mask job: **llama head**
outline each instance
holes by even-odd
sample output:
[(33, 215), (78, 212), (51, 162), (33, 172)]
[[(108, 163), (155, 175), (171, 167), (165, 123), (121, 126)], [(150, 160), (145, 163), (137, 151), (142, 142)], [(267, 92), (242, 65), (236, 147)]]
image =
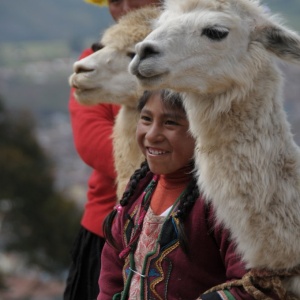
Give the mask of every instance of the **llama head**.
[(155, 24), (155, 28), (144, 41), (136, 45), (136, 55), (129, 66), (130, 72), (136, 75), (143, 87), (148, 89), (155, 88), (170, 88), (180, 92), (191, 92), (203, 94), (220, 94), (237, 86), (245, 90), (253, 83), (253, 79), (259, 71), (269, 65), (275, 55), (284, 60), (300, 63), (300, 41), (299, 36), (283, 26), (260, 5), (258, 0), (166, 0), (164, 10)]
[(70, 85), (75, 88), (75, 98), (82, 104), (90, 105), (100, 103), (109, 103), (124, 104), (130, 106), (134, 106), (142, 91), (135, 76), (131, 75), (128, 71), (128, 66), (132, 58), (135, 54), (135, 45), (149, 34), (151, 30), (151, 21), (158, 16), (160, 9), (150, 6), (128, 13), (116, 24), (106, 30), (99, 44), (100, 50), (81, 60), (74, 63), (74, 73), (70, 76), (69, 81)]

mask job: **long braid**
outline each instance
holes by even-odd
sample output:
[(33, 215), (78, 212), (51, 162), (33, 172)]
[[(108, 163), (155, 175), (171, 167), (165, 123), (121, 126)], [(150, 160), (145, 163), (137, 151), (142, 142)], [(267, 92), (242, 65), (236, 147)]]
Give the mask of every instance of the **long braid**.
[(127, 205), (130, 198), (134, 192), (138, 184), (142, 178), (144, 178), (149, 170), (149, 167), (147, 161), (144, 161), (141, 165), (140, 169), (137, 169), (134, 173), (130, 178), (129, 185), (125, 192), (124, 193), (121, 200), (120, 201), (121, 206), (125, 206)]
[[(121, 200), (120, 201), (120, 205), (122, 206), (126, 206), (129, 202), (129, 201), (140, 181), (140, 180), (144, 178), (149, 170), (149, 167), (147, 161), (144, 161), (141, 165), (140, 169), (137, 169), (134, 173), (130, 178), (129, 182), (128, 187), (124, 193)], [(115, 207), (112, 212), (108, 215), (104, 221), (103, 225), (103, 229), (104, 235), (108, 243), (112, 245), (114, 248), (118, 248), (116, 244), (111, 230), (113, 221), (117, 213), (117, 208)]]
[(188, 251), (188, 243), (184, 228), (184, 224), (183, 224), (189, 213), (192, 209), (196, 201), (199, 197), (200, 193), (199, 194), (199, 189), (197, 184), (197, 180), (193, 175), (193, 178), (187, 187), (186, 191), (185, 191), (180, 200), (180, 202), (178, 208), (174, 217), (178, 220), (176, 223), (178, 232), (178, 236), (180, 245), (184, 252), (187, 253)]

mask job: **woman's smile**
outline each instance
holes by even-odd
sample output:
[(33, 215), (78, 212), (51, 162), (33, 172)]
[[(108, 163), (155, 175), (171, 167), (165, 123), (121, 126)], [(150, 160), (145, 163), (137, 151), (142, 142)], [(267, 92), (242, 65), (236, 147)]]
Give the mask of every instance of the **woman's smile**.
[(170, 151), (167, 151), (155, 148), (150, 147), (146, 147), (147, 151), (147, 153), (151, 155), (152, 156), (159, 156), (164, 155), (170, 153)]

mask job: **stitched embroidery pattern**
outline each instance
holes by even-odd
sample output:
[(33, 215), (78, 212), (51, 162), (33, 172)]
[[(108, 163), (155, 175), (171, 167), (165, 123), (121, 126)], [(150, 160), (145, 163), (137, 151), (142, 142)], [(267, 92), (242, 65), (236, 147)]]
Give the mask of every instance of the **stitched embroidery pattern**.
[[(127, 245), (129, 241), (128, 242), (127, 233), (129, 237), (130, 236), (131, 236), (134, 228), (129, 228), (129, 223), (130, 225), (131, 219), (130, 221), (129, 217), (125, 223), (123, 233), (123, 239), (126, 245)], [(139, 205), (136, 205), (133, 211), (130, 215), (130, 217), (132, 220), (137, 213), (138, 207), (138, 206)], [(128, 232), (129, 229), (131, 232)]]
[(165, 276), (164, 271), (163, 273), (162, 263), (163, 259), (171, 252), (178, 247), (179, 247), (179, 241), (177, 241), (174, 245), (162, 252), (160, 257), (156, 262), (155, 264), (161, 276), (154, 280), (153, 281), (150, 285), (150, 289), (153, 294), (160, 300), (165, 300), (159, 296), (155, 290), (155, 286), (159, 283), (164, 280)]
[(219, 296), (220, 296), (222, 300), (234, 300), (235, 298), (227, 291), (219, 291), (217, 292)]
[(147, 213), (147, 211), (149, 207), (154, 188), (156, 187), (159, 176), (155, 175), (150, 183), (146, 188), (142, 195), (143, 200), (141, 206), (137, 206), (139, 207), (139, 212), (136, 214), (135, 219), (134, 229), (131, 236), (130, 240), (124, 249), (120, 252), (119, 257), (121, 258), (125, 258), (129, 253), (133, 251), (134, 252), (138, 242), (141, 231), (142, 231), (144, 219)]
[[(154, 215), (151, 208), (149, 208), (144, 220), (142, 232), (141, 232), (138, 245), (134, 255), (136, 264), (135, 265), (136, 269), (132, 279), (130, 293), (130, 299), (138, 298), (143, 280), (139, 274), (149, 277), (149, 254), (151, 255), (157, 248), (157, 238), (160, 232), (165, 218), (160, 216)], [(148, 265), (146, 269), (144, 266), (144, 262), (146, 261)]]
[(129, 257), (126, 257), (124, 265), (122, 272), (123, 276), (123, 282), (125, 283), (128, 277), (129, 273), (129, 266), (130, 262)]
[[(124, 232), (123, 236), (126, 248), (122, 250), (119, 257), (125, 259), (125, 264), (123, 269), (123, 273), (125, 280), (124, 296), (130, 299), (140, 299), (148, 296), (149, 299), (158, 299), (162, 300), (167, 299), (169, 281), (172, 271), (172, 263), (168, 258), (169, 265), (164, 273), (162, 262), (170, 252), (179, 247), (179, 242), (177, 236), (177, 231), (176, 226), (173, 222), (179, 221), (174, 219), (174, 215), (184, 191), (176, 200), (167, 219), (172, 223), (166, 223), (165, 217), (161, 219), (162, 223), (156, 220), (157, 224), (153, 229), (157, 226), (155, 233), (157, 236), (151, 241), (151, 247), (146, 246), (148, 242), (145, 245), (144, 254), (145, 260), (138, 256), (139, 250), (135, 248), (140, 246), (143, 239), (143, 231), (147, 229), (151, 231), (150, 227), (144, 226), (144, 222), (153, 212), (149, 207), (153, 190), (155, 189), (158, 178), (156, 175), (147, 187), (143, 194), (143, 200), (141, 205), (137, 205), (131, 215), (130, 220), (126, 220), (124, 227)], [(165, 280), (163, 296), (158, 294), (155, 289), (157, 284)], [(154, 267), (150, 268), (151, 260)], [(164, 224), (166, 227), (166, 232), (163, 228)], [(163, 231), (168, 235), (162, 235)], [(138, 282), (135, 280), (138, 276)], [(152, 276), (150, 280), (150, 272)], [(159, 246), (162, 245), (162, 250)], [(155, 258), (158, 256), (157, 261)]]
[[(156, 248), (152, 252), (147, 255), (146, 265), (144, 267), (145, 273), (149, 272), (148, 273), (148, 277), (159, 277), (160, 275), (160, 273), (155, 269), (157, 268), (152, 268), (150, 267), (152, 259), (153, 259), (159, 255), (160, 247), (160, 246), (156, 244)], [(146, 283), (144, 283), (144, 295), (148, 295), (149, 285), (149, 281)]]
[(165, 290), (164, 295), (165, 299), (167, 299), (168, 291), (168, 286), (170, 279), (171, 273), (173, 266), (172, 261), (168, 259), (165, 259), (168, 261), (169, 265), (168, 269), (167, 269), (165, 282), (166, 282), (165, 286)]

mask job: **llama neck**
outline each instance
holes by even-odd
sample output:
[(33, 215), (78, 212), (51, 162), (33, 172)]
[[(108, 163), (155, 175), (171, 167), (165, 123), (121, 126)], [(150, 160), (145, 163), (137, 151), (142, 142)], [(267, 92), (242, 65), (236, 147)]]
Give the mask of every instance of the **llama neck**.
[[(262, 80), (253, 84), (254, 89), (250, 90), (241, 98), (237, 97), (238, 92), (230, 93), (236, 97), (230, 97), (229, 93), (215, 98), (196, 95), (186, 95), (184, 102), (191, 127), (191, 131), (196, 140), (195, 163), (197, 168), (198, 184), (206, 199), (212, 202), (215, 208), (217, 219), (228, 228), (237, 242), (238, 248), (248, 267), (262, 267), (279, 268), (292, 267), (299, 264), (300, 257), (299, 252), (300, 242), (294, 243), (293, 249), (287, 254), (286, 245), (291, 241), (300, 240), (299, 222), (300, 198), (300, 153), (296, 145), (293, 141), (276, 86), (277, 82), (272, 82), (272, 77), (268, 82)], [(296, 236), (289, 233), (285, 228), (295, 228)], [(274, 258), (274, 248), (277, 252)]]
[[(298, 150), (293, 140), (283, 107), (279, 97), (278, 85), (279, 77), (275, 75), (267, 77), (263, 73), (247, 92), (234, 90), (226, 94), (210, 97), (193, 94), (188, 94), (184, 101), (191, 127), (191, 132), (196, 139), (195, 158), (199, 167), (199, 181), (200, 187), (205, 187), (205, 191), (208, 198), (217, 198), (216, 194), (222, 193), (234, 198), (231, 192), (235, 190), (237, 194), (252, 195), (254, 190), (261, 202), (255, 204), (259, 210), (264, 203), (269, 201), (265, 191), (275, 188), (277, 176), (286, 172), (299, 172), (298, 161), (293, 170), (287, 171), (285, 165), (287, 161), (294, 161), (295, 154)], [(280, 162), (281, 165), (277, 165), (272, 162)], [(216, 188), (222, 185), (222, 189)], [(227, 179), (227, 183), (223, 184)]]
[(140, 165), (144, 158), (138, 146), (135, 136), (136, 126), (139, 114), (136, 108), (133, 108), (123, 105), (118, 113), (113, 131), (113, 146), (114, 152), (115, 168), (117, 172), (117, 194), (119, 199), (120, 199), (124, 191), (130, 177), (133, 173)]
[(270, 74), (263, 74), (255, 80), (247, 90), (242, 90), (237, 87), (223, 94), (206, 96), (195, 94), (190, 94), (186, 95), (185, 105), (191, 126), (191, 131), (198, 140), (198, 146), (205, 152), (231, 144), (243, 144), (254, 143), (260, 138), (272, 140), (273, 146), (276, 140), (282, 145), (283, 140), (286, 144), (291, 138), (290, 130), (280, 97), (280, 77), (272, 73)]

